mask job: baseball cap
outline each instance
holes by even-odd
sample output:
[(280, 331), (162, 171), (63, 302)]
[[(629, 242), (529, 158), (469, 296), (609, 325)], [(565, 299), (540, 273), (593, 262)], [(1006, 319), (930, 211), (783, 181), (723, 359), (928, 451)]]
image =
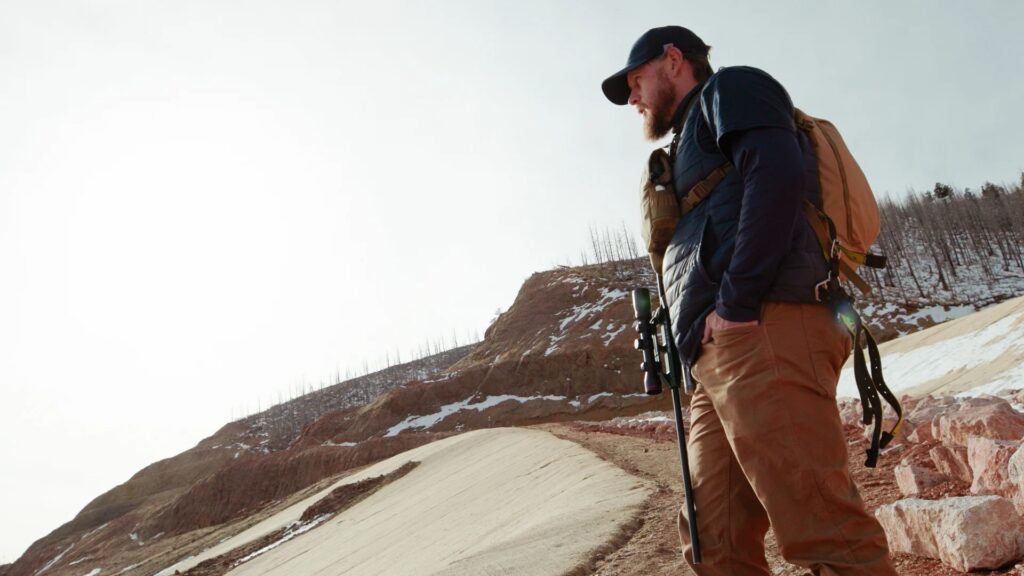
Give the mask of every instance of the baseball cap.
[(602, 82), (602, 89), (606, 97), (613, 103), (619, 105), (627, 105), (630, 92), (627, 80), (628, 73), (664, 53), (668, 45), (672, 45), (684, 53), (696, 53), (706, 55), (710, 48), (698, 36), (688, 29), (680, 26), (665, 26), (648, 30), (635, 42), (629, 54), (625, 67)]

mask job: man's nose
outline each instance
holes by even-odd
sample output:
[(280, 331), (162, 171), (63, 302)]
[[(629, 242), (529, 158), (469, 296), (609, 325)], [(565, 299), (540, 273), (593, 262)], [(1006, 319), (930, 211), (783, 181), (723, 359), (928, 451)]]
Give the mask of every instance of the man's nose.
[(629, 105), (635, 105), (639, 103), (639, 96), (636, 90), (631, 88), (629, 96), (627, 101)]

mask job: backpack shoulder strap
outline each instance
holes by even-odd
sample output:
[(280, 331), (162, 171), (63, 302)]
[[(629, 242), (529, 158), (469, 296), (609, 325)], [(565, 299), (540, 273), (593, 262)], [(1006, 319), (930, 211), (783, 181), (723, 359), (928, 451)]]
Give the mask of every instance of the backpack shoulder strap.
[(682, 217), (691, 211), (699, 204), (710, 195), (716, 186), (718, 186), (732, 168), (731, 163), (727, 162), (716, 168), (706, 177), (695, 185), (686, 193), (682, 199), (680, 207)]

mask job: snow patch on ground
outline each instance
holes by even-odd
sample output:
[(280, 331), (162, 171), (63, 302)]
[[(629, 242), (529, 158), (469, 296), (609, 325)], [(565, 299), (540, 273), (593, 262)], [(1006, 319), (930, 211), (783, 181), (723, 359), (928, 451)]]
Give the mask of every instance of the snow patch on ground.
[(266, 546), (240, 559), (234, 563), (233, 567), (236, 567), (257, 557), (314, 528), (318, 525), (329, 519), (334, 514), (325, 514), (316, 517), (308, 522), (304, 523), (296, 521), (288, 526), (285, 533), (281, 538)]
[(33, 576), (38, 576), (46, 571), (54, 565), (74, 547), (74, 543), (72, 543), (64, 550), (33, 574)]
[(915, 323), (919, 319), (928, 317), (936, 323), (940, 323), (959, 318), (967, 315), (976, 311), (975, 307), (971, 305), (950, 306), (948, 311), (942, 306), (937, 305), (920, 309), (916, 312), (905, 316), (908, 322)]
[(349, 442), (335, 443), (329, 440), (322, 443), (322, 446), (335, 447), (352, 447), (357, 446), (358, 443), (353, 442)]
[[(559, 322), (557, 332), (549, 336), (549, 345), (545, 351), (544, 356), (548, 356), (557, 351), (559, 343), (566, 338), (566, 331), (573, 325), (580, 322), (588, 321), (605, 310), (608, 306), (629, 295), (623, 289), (599, 288), (600, 296), (596, 302), (589, 302), (577, 305), (562, 313), (563, 317)], [(617, 329), (613, 329), (614, 321), (609, 321), (605, 328), (605, 333), (601, 337), (606, 347), (620, 333), (628, 326), (624, 325)], [(588, 327), (594, 331), (600, 330), (603, 319), (599, 319)]]
[[(1012, 349), (1024, 351), (1024, 331), (1016, 325), (1024, 313), (1016, 313), (1005, 317), (982, 329), (928, 345), (924, 345), (908, 352), (883, 354), (882, 362), (886, 384), (895, 392), (912, 388), (948, 374), (954, 371), (970, 369), (990, 362)], [(1018, 366), (1001, 374), (989, 384), (977, 388), (971, 392), (992, 394), (1009, 387), (1019, 386), (1024, 378), (1024, 367)], [(836, 396), (859, 398), (852, 367), (842, 370)]]
[(91, 530), (82, 535), (80, 541), (85, 539), (94, 534), (100, 531), (110, 524), (107, 522), (98, 527)]
[(83, 576), (96, 576), (100, 574), (102, 570), (102, 568), (97, 568)]
[(582, 320), (604, 310), (608, 305), (629, 295), (625, 291), (618, 289), (599, 288), (599, 291), (601, 295), (597, 302), (583, 304), (575, 306), (568, 311), (568, 315), (559, 323), (559, 329), (563, 331), (571, 324)]
[(545, 357), (550, 355), (558, 350), (558, 344), (561, 340), (565, 338), (565, 334), (555, 335), (549, 336), (549, 345), (544, 354)]
[(618, 329), (612, 329), (614, 322), (609, 321), (608, 330), (602, 337), (605, 347), (609, 346), (616, 336), (621, 333), (627, 328), (626, 324), (621, 325)]
[(657, 422), (671, 422), (675, 420), (664, 414), (648, 412), (632, 418), (627, 418), (622, 421), (629, 423), (636, 422), (634, 423)]
[(438, 412), (427, 415), (414, 415), (393, 426), (385, 433), (385, 437), (395, 436), (407, 429), (429, 429), (451, 415), (464, 410), (471, 410), (482, 411), (506, 401), (516, 401), (522, 403), (534, 400), (550, 400), (557, 401), (566, 400), (566, 396), (553, 396), (555, 395), (525, 397), (512, 395), (500, 395), (496, 396), (489, 396), (479, 402), (473, 403), (473, 396), (462, 401), (442, 406)]

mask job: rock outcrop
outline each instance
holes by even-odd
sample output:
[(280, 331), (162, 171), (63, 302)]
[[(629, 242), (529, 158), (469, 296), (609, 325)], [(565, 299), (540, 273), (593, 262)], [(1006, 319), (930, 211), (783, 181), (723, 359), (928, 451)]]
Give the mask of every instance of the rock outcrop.
[(963, 482), (970, 483), (973, 481), (973, 473), (968, 463), (968, 456), (967, 449), (962, 446), (950, 446), (941, 444), (930, 448), (929, 455), (937, 471), (943, 475)]
[(1010, 501), (998, 496), (967, 496), (934, 501), (915, 499), (902, 500), (878, 508), (876, 515), (886, 532), (891, 550), (940, 559), (944, 563), (960, 571), (998, 568), (1019, 559), (1022, 555), (1021, 542), (1024, 537), (1020, 521)]
[(1018, 440), (1024, 437), (1024, 415), (1016, 411), (1006, 399), (990, 396), (960, 400), (955, 406), (955, 409), (948, 409), (934, 418), (932, 425), (932, 436), (946, 444), (966, 446), (971, 435), (1000, 440)]
[(946, 481), (947, 477), (944, 475), (928, 468), (914, 465), (908, 462), (902, 462), (895, 467), (894, 471), (897, 485), (904, 497), (920, 495), (926, 489)]
[(1011, 457), (1008, 463), (1008, 469), (1009, 489), (1010, 495), (1019, 514), (1024, 518), (1024, 444), (1022, 444)]
[(1010, 488), (1008, 466), (1010, 458), (1020, 445), (1018, 440), (997, 440), (988, 437), (970, 436), (967, 443), (968, 462), (973, 472), (971, 492), (975, 494), (1003, 494)]

